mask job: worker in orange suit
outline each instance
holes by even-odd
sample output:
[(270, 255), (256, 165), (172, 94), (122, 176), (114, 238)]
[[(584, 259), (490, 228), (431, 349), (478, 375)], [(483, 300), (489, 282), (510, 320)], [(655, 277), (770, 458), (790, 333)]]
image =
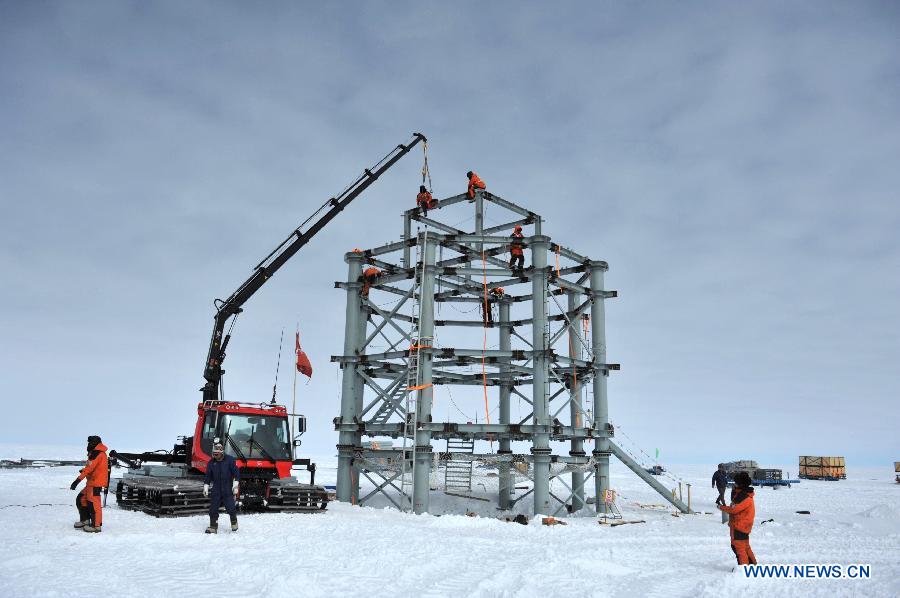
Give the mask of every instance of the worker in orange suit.
[(107, 448), (102, 442), (100, 436), (90, 435), (88, 439), (87, 446), (88, 462), (70, 487), (74, 491), (83, 478), (87, 481), (86, 486), (79, 494), (76, 503), (79, 513), (79, 521), (73, 526), (86, 532), (97, 533), (102, 531), (102, 501), (101, 497), (108, 484), (109, 467), (108, 465)]
[(524, 269), (524, 241), (523, 243), (524, 236), (521, 225), (516, 225), (511, 236), (510, 249), (510, 257), (509, 266), (514, 272), (517, 268), (520, 271)]
[(482, 179), (478, 175), (472, 171), (468, 171), (466, 174), (468, 179), (468, 188), (467, 193), (468, 197), (473, 199), (475, 196), (475, 190), (479, 189), (483, 190), (486, 189), (486, 185)]
[(484, 326), (489, 327), (493, 327), (493, 304), (498, 303), (505, 293), (503, 287), (496, 287), (489, 290), (481, 303), (481, 308)]
[(363, 286), (360, 294), (364, 298), (368, 298), (369, 292), (371, 287), (376, 281), (381, 274), (380, 270), (374, 267), (369, 267), (363, 271)]
[(416, 200), (417, 205), (422, 211), (423, 216), (427, 216), (427, 212), (429, 209), (433, 209), (437, 207), (437, 202), (433, 197), (431, 193), (427, 191), (425, 186), (421, 184)]
[(738, 565), (757, 564), (755, 556), (750, 545), (750, 534), (755, 516), (754, 491), (751, 478), (746, 471), (740, 471), (734, 477), (734, 490), (732, 494), (732, 502), (730, 506), (718, 505), (719, 509), (729, 514), (729, 524), (731, 539), (731, 547), (736, 556)]

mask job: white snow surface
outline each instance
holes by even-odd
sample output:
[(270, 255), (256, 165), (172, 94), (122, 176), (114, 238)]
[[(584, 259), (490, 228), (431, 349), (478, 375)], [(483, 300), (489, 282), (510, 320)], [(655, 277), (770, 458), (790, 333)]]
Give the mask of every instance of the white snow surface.
[[(0, 596), (291, 596), (477, 596), (482, 597), (717, 596), (900, 596), (900, 485), (894, 483), (892, 468), (848, 468), (848, 479), (837, 482), (805, 481), (788, 489), (758, 488), (756, 496), (757, 519), (751, 541), (760, 563), (871, 564), (871, 579), (746, 579), (735, 567), (726, 529), (713, 505), (715, 492), (709, 488), (713, 465), (672, 467), (683, 480), (693, 484), (692, 506), (702, 514), (675, 517), (671, 508), (641, 508), (638, 504), (662, 504), (661, 498), (622, 465), (614, 464), (611, 476), (625, 520), (642, 520), (646, 523), (613, 527), (599, 524), (589, 512), (566, 518), (567, 526), (543, 526), (537, 517), (527, 526), (504, 522), (492, 503), (451, 498), (433, 491), (433, 504), (449, 512), (478, 514), (408, 515), (391, 508), (358, 507), (334, 502), (321, 514), (260, 514), (240, 516), (240, 532), (205, 535), (206, 516), (164, 519), (118, 509), (111, 494), (102, 534), (86, 534), (71, 527), (77, 518), (69, 485), (78, 473), (74, 467), (0, 471), (0, 524), (8, 540), (0, 544)], [(78, 458), (78, 448), (0, 446), (0, 458)], [(334, 483), (336, 458), (319, 458), (318, 484)], [(518, 504), (524, 512), (531, 508), (530, 496)]]

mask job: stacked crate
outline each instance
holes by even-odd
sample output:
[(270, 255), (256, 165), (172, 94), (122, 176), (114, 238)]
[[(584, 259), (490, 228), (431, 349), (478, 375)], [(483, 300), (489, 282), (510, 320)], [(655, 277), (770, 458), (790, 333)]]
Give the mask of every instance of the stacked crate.
[(799, 477), (802, 479), (821, 479), (832, 480), (845, 479), (846, 477), (844, 457), (806, 456), (799, 457)]

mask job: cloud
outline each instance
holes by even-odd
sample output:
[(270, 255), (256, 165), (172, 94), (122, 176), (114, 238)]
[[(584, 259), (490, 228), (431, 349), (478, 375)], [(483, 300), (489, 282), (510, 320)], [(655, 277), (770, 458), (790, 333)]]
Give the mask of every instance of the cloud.
[[(611, 416), (636, 440), (678, 459), (781, 458), (801, 453), (832, 452), (874, 461), (895, 454), (898, 380), (898, 200), (898, 11), (892, 3), (724, 6), (682, 5), (369, 3), (358, 7), (273, 4), (251, 10), (239, 3), (96, 3), (69, 5), (0, 5), (0, 193), (6, 213), (0, 224), (2, 397), (10, 407), (4, 434), (20, 442), (48, 435), (71, 442), (100, 426), (124, 446), (158, 448), (189, 432), (210, 330), (213, 298), (230, 294), (264, 255), (314, 209), (412, 131), (426, 132), (437, 196), (457, 194), (472, 167), (501, 195), (543, 214), (553, 239), (611, 263), (607, 283), (622, 295), (608, 306), (609, 356), (624, 367), (610, 382)], [(326, 356), (342, 352), (343, 296), (330, 284), (345, 277), (344, 251), (398, 239), (401, 211), (412, 204), (420, 166), (418, 155), (406, 158), (294, 259), (246, 306), (229, 353), (226, 386), (231, 395), (264, 401), (270, 395), (279, 333), (299, 320), (318, 374), (300, 396), (311, 423), (307, 447), (327, 453), (336, 441), (329, 422), (338, 412), (338, 384)], [(37, 401), (57, 415), (49, 422), (32, 414)]]

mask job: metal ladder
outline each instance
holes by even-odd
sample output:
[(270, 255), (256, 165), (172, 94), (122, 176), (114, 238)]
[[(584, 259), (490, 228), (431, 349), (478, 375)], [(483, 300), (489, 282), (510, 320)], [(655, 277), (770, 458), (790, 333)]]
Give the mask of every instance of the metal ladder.
[(473, 461), (469, 459), (462, 460), (453, 458), (454, 453), (474, 454), (475, 439), (453, 438), (447, 438), (447, 450), (449, 457), (445, 464), (444, 493), (467, 493), (471, 492), (472, 482)]
[[(415, 489), (416, 450), (416, 434), (418, 427), (418, 417), (417, 394), (420, 390), (412, 390), (421, 384), (420, 363), (421, 346), (431, 346), (433, 339), (419, 336), (419, 325), (421, 318), (421, 291), (424, 278), (424, 255), (428, 240), (428, 232), (426, 228), (422, 246), (416, 245), (416, 267), (422, 266), (414, 280), (419, 292), (414, 292), (413, 317), (410, 334), (412, 345), (409, 351), (406, 386), (401, 388), (406, 395), (401, 467), (401, 503), (405, 508), (407, 503), (411, 512), (413, 508), (413, 496)], [(408, 439), (413, 443), (410, 452), (407, 445)]]

